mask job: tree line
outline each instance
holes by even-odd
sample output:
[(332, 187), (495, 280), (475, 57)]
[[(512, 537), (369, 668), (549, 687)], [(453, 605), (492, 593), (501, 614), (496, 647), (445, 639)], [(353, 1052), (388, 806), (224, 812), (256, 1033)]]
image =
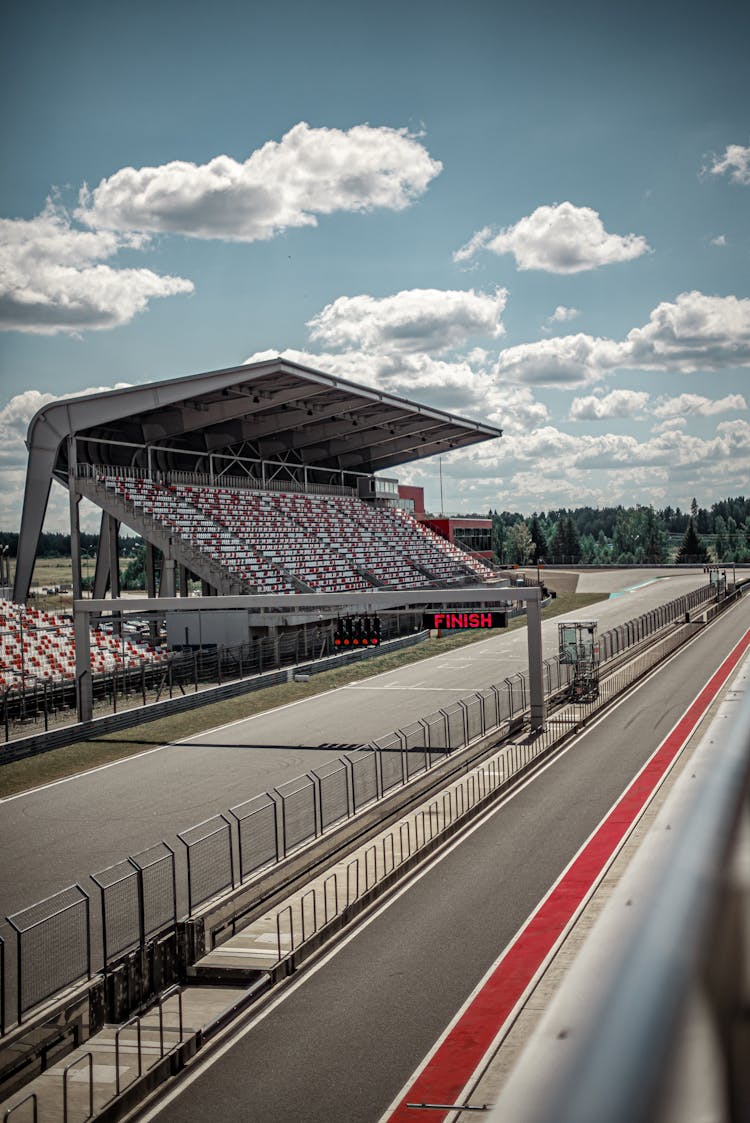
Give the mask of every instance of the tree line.
[(489, 510), (492, 521), (493, 549), (498, 562), (514, 564), (572, 562), (587, 564), (657, 564), (677, 561), (702, 564), (742, 562), (750, 561), (750, 499), (738, 497), (718, 501), (709, 509), (701, 508), (694, 498), (688, 511), (668, 506), (658, 511), (649, 506), (598, 508), (586, 507), (536, 512), (529, 517), (517, 512)]
[[(573, 562), (585, 564), (657, 564), (680, 561), (702, 564), (750, 562), (750, 498), (740, 497), (719, 500), (709, 508), (700, 507), (694, 497), (688, 510), (667, 506), (660, 510), (649, 506), (595, 508), (586, 506), (573, 509), (563, 508), (533, 513), (529, 516), (516, 512), (490, 510), (488, 516), (492, 521), (492, 548), (497, 561), (506, 564)], [(145, 546), (140, 536), (121, 535), (120, 554), (130, 560), (121, 577), (122, 588), (144, 588)], [(42, 532), (37, 557), (70, 557), (70, 533)], [(11, 558), (17, 556), (18, 533), (0, 531), (0, 549), (8, 545)], [(94, 557), (98, 546), (98, 534), (81, 532), (81, 549)]]

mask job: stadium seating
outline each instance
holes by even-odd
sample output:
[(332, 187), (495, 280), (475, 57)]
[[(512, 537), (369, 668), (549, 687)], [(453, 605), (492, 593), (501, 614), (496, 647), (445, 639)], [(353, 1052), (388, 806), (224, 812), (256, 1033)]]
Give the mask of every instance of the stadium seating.
[(491, 575), (488, 567), (438, 536), (400, 509), (371, 506), (352, 495), (325, 495), (179, 483), (166, 483), (101, 474), (98, 481), (120, 496), (136, 512), (155, 520), (225, 569), (226, 573), (241, 581), (248, 592), (285, 594), (308, 590), (324, 592), (363, 591), (373, 588), (417, 589), (432, 582), (453, 583)]
[[(75, 646), (73, 626), (69, 619), (31, 607), (0, 600), (0, 691), (20, 690), (25, 682), (26, 688), (46, 681), (73, 680), (75, 676)], [(157, 663), (167, 658), (166, 654), (147, 645), (137, 644), (124, 637), (105, 632), (96, 628), (90, 631), (91, 669), (94, 674), (117, 669), (138, 667), (145, 663)]]

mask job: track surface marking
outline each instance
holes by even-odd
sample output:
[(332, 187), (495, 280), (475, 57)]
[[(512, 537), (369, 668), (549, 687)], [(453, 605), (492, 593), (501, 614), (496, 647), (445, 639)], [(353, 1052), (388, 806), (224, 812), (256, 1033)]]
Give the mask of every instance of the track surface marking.
[[(413, 1123), (424, 1118), (424, 1110), (408, 1108), (407, 1104), (456, 1104), (499, 1032), (582, 906), (734, 668), (750, 645), (750, 629), (729, 654), (635, 778), (504, 952), (395, 1102), (379, 1123)], [(449, 1112), (430, 1111), (431, 1123), (441, 1123)]]

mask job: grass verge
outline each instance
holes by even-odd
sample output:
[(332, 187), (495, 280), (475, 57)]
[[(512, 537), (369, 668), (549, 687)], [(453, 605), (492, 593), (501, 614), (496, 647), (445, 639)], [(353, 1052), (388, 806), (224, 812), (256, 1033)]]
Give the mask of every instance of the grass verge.
[[(103, 764), (133, 756), (163, 744), (191, 737), (214, 727), (263, 712), (288, 703), (306, 698), (487, 639), (487, 632), (429, 639), (415, 647), (384, 654), (361, 663), (344, 666), (312, 676), (308, 682), (289, 682), (219, 702), (209, 703), (196, 710), (151, 721), (127, 730), (80, 742), (0, 767), (0, 797), (6, 797)], [(584, 609), (591, 604), (606, 598), (607, 594), (561, 594), (542, 611), (544, 619)], [(509, 630), (525, 627), (525, 617), (512, 620)]]

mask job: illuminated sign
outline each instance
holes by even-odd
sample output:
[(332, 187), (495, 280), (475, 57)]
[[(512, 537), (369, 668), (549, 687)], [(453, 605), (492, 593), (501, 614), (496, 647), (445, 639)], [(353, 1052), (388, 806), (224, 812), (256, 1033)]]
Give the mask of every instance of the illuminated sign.
[(423, 613), (423, 627), (432, 630), (486, 629), (507, 627), (507, 613), (503, 611), (451, 611), (446, 610), (439, 612)]

